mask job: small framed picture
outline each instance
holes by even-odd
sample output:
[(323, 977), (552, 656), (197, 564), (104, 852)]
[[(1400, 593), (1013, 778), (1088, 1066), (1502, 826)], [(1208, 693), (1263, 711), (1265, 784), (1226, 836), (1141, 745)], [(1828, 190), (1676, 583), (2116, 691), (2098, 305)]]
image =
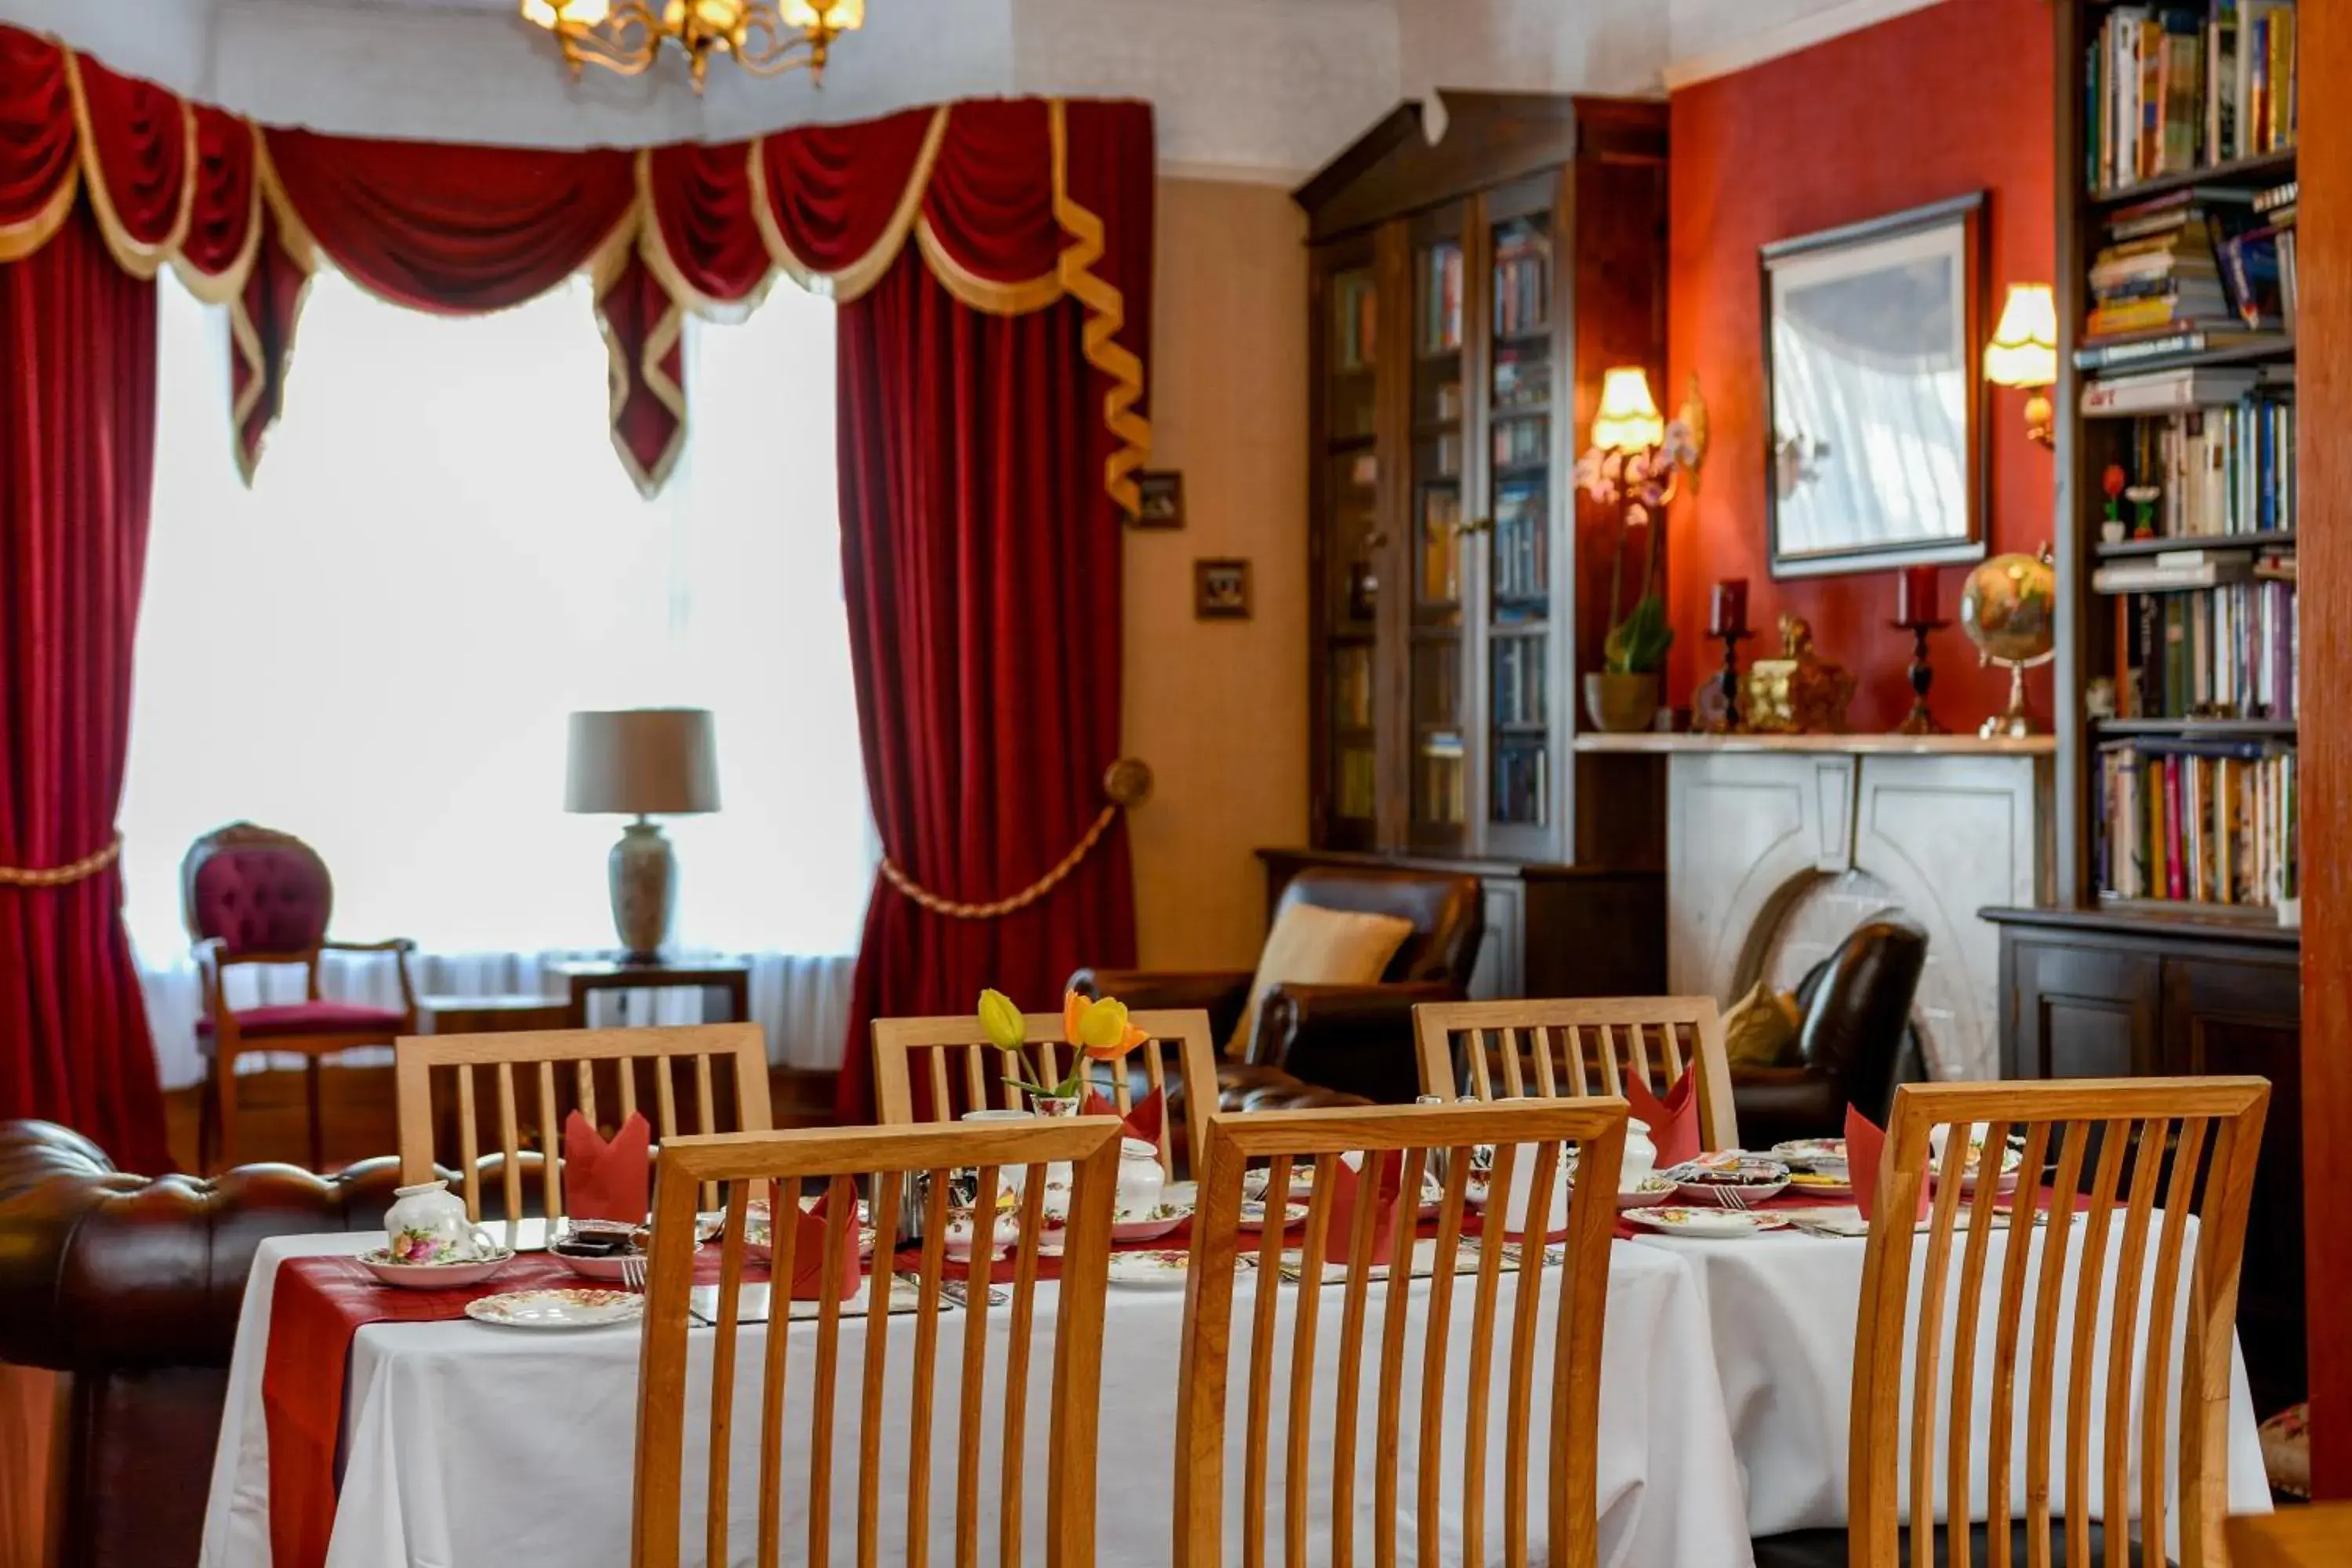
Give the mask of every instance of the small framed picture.
[(1250, 562), (1243, 558), (1202, 558), (1195, 560), (1195, 619), (1247, 619), (1251, 617)]
[(1139, 509), (1132, 523), (1138, 529), (1179, 530), (1184, 526), (1182, 501), (1182, 475), (1177, 470), (1139, 470), (1136, 475), (1139, 494)]

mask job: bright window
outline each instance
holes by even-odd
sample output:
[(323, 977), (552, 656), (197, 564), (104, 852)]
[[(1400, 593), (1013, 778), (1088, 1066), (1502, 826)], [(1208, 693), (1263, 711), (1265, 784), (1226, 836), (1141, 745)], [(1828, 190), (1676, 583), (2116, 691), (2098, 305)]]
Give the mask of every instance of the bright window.
[(196, 836), (238, 817), (296, 833), (318, 848), (336, 879), (335, 931), (356, 939), (406, 934), (433, 952), (529, 952), (612, 945), (604, 858), (621, 823), (562, 813), (565, 714), (577, 708), (686, 704), (716, 711), (723, 811), (667, 824), (682, 864), (677, 937), (686, 946), (816, 955), (852, 950), (875, 861), (848, 668), (835, 478), (833, 305), (785, 286), (743, 325), (687, 329), (691, 437), (659, 498), (641, 500), (609, 444), (606, 355), (583, 279), (492, 317), (438, 318), (388, 306), (329, 270), (315, 279), (303, 310), (286, 410), (249, 491), (235, 474), (226, 426), (226, 335), (216, 313), (164, 281), (155, 498), (138, 647), (124, 823), (130, 925), (144, 963), (160, 969), (185, 953), (176, 867)]

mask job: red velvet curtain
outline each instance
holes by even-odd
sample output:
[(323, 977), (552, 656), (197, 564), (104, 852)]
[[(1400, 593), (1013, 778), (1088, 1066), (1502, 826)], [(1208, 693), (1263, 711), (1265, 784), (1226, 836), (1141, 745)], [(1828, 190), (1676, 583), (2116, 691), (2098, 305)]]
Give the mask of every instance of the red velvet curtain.
[[(0, 867), (63, 868), (111, 842), (125, 765), (133, 642), (147, 533), (155, 411), (155, 303), (152, 286), (118, 267), (86, 206), (77, 205), (47, 245), (0, 268)], [(111, 867), (58, 887), (0, 886), (0, 1117), (43, 1117), (87, 1131), (124, 1168), (154, 1173), (171, 1170), (152, 1042), (120, 910), (120, 874)]]
[[(839, 316), (838, 421), (845, 581), (866, 771), (884, 847), (918, 885), (950, 900), (983, 902), (1015, 893), (1054, 867), (1094, 822), (1120, 733), (1120, 526), (1101, 475), (1108, 437), (1082, 345), (1086, 314), (1074, 300), (1014, 318), (989, 315), (960, 305), (911, 253)], [(992, 985), (1034, 1010), (1050, 1010), (1065, 978), (1081, 962), (1122, 966), (1134, 959), (1133, 898), (1125, 825), (1119, 822), (1063, 883), (1029, 907), (997, 920), (961, 920), (929, 912), (878, 879), (866, 916), (837, 1108), (845, 1122), (872, 1120), (870, 1023), (877, 1016), (965, 1012)]]

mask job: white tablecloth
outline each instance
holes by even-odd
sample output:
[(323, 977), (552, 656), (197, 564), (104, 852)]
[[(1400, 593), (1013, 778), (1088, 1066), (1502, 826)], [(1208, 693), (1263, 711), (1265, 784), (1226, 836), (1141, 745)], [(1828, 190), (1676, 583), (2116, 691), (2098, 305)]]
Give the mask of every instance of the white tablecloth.
[[(587, 1568), (627, 1561), (638, 1336), (634, 1328), (539, 1334), (462, 1321), (363, 1327), (354, 1340), (346, 1396), (344, 1470), (329, 1567)], [(1602, 1561), (1615, 1568), (1748, 1563), (1748, 1526), (1702, 1303), (1691, 1269), (1669, 1253), (1621, 1242), (1612, 1250), (1602, 1384), (1600, 1475)], [(1183, 1307), (1181, 1290), (1113, 1288), (1105, 1324), (1097, 1561), (1160, 1568), (1171, 1559), (1176, 1366)], [(267, 1440), (259, 1392), (274, 1273), (286, 1257), (355, 1251), (380, 1239), (373, 1236), (273, 1239), (258, 1250), (240, 1321), (201, 1558), (206, 1568), (255, 1568), (268, 1562)], [(733, 1542), (740, 1561), (751, 1553), (758, 1372), (766, 1330), (747, 1327), (740, 1350)], [(853, 1553), (856, 1402), (845, 1399), (836, 1427), (835, 1550)], [(950, 1479), (961, 1316), (943, 1316), (938, 1433), (941, 1480)], [(1244, 1405), (1236, 1396), (1230, 1423), (1228, 1529), (1238, 1520)], [(1047, 1365), (1040, 1353), (1028, 1433), (1033, 1457), (1045, 1442)], [(1325, 1296), (1318, 1353), (1325, 1368), (1336, 1364), (1340, 1291)], [(1236, 1394), (1245, 1376), (1249, 1281), (1236, 1289)], [(1495, 1402), (1488, 1468), (1499, 1505), (1503, 1457), (1502, 1403)], [(911, 1358), (912, 1319), (893, 1319), (892, 1366), (903, 1376)], [(934, 1560), (950, 1561), (952, 1510), (935, 1505)], [(862, 1324), (845, 1321), (841, 1354), (853, 1380), (863, 1341)], [(1030, 1542), (1044, 1514), (1041, 1462), (1031, 1458)], [(1360, 1415), (1363, 1464), (1379, 1440), (1369, 1387)], [(1455, 1344), (1465, 1335), (1472, 1279), (1456, 1281)], [(1319, 1430), (1329, 1431), (1329, 1374), (1318, 1373)], [(1317, 1438), (1318, 1495), (1328, 1497), (1328, 1440)], [(1419, 1364), (1410, 1357), (1404, 1408), (1418, 1411)], [(1489, 1556), (1501, 1561), (1500, 1506), (1489, 1512)], [(688, 1497), (698, 1500), (703, 1460), (689, 1451)], [(1448, 1498), (1458, 1496), (1458, 1436), (1448, 1451)], [(1371, 1487), (1358, 1489), (1368, 1542)], [(805, 1476), (804, 1461), (787, 1451), (787, 1478)], [(806, 1390), (805, 1359), (797, 1359), (790, 1383)], [(1321, 1552), (1329, 1525), (1316, 1520), (1309, 1534)], [(1544, 1496), (1539, 1447), (1530, 1491)], [(1410, 1486), (1412, 1432), (1403, 1433), (1405, 1472)], [(712, 1336), (697, 1331), (689, 1342), (705, 1357)], [(688, 1389), (708, 1390), (708, 1372), (697, 1372)], [(1276, 1510), (1283, 1489), (1277, 1474), (1268, 1490)], [(885, 1454), (903, 1452), (903, 1435), (893, 1434)], [(1402, 1562), (1413, 1562), (1409, 1524)], [(1449, 1552), (1459, 1521), (1448, 1511)], [(1447, 1388), (1464, 1386), (1458, 1361)]]
[[(1783, 1233), (1735, 1242), (1646, 1237), (1634, 1245), (1673, 1253), (1693, 1266), (1706, 1302), (1711, 1348), (1748, 1495), (1749, 1521), (1756, 1535), (1844, 1523), (1846, 1517), (1850, 1394), (1865, 1247), (1861, 1240)], [(2231, 1512), (2269, 1511), (2271, 1506), (2245, 1369), (2233, 1340), (2229, 1454)], [(1982, 1436), (1990, 1428), (1991, 1347), (2010, 1231), (1993, 1231), (1979, 1311), (1972, 1431), (1976, 1435), (1972, 1517), (1981, 1520), (1987, 1463)], [(2105, 1430), (2105, 1389), (2121, 1228), (2118, 1223), (2107, 1241), (2091, 1405), (2094, 1433)], [(2063, 1511), (2064, 1393), (2071, 1365), (2074, 1291), (2062, 1296), (2053, 1447), (2053, 1510)], [(2016, 1383), (2011, 1518), (2021, 1517), (2032, 1325), (2029, 1321)], [(1952, 1249), (1943, 1323), (1948, 1377), (1965, 1240)], [(2035, 1226), (2026, 1279), (2028, 1318), (2039, 1287), (2043, 1229)], [(1926, 1265), (1927, 1237), (1915, 1246), (1912, 1296), (1915, 1317)], [(2149, 1288), (2142, 1286), (2137, 1356), (2145, 1356)], [(2142, 1375), (2137, 1357), (2132, 1376), (2133, 1430), (2137, 1432)], [(2082, 1246), (2084, 1226), (2068, 1226), (2069, 1275)], [(1907, 1422), (1899, 1473), (1907, 1509), (1909, 1466)], [(2169, 1355), (2174, 1368), (2169, 1410), (2179, 1411), (2177, 1338)], [(1948, 1403), (1939, 1405), (1936, 1428), (1939, 1447), (1948, 1432)], [(2092, 1504), (2095, 1514), (2104, 1481), (2095, 1456)], [(1945, 1479), (1938, 1457), (1937, 1491), (1940, 1519)], [(2173, 1320), (2177, 1337), (2187, 1314), (2178, 1304)], [(1904, 1384), (1906, 1414), (1911, 1374), (1906, 1362)], [(2154, 1238), (2145, 1268), (2153, 1272)]]

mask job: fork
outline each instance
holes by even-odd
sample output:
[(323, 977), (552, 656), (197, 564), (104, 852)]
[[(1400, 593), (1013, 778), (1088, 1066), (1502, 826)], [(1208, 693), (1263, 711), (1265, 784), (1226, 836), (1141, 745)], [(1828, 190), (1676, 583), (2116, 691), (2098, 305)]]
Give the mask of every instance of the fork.
[(1714, 1186), (1713, 1192), (1720, 1205), (1727, 1209), (1745, 1212), (1751, 1206), (1747, 1198), (1736, 1186), (1727, 1184)]
[(621, 1274), (624, 1289), (633, 1294), (643, 1296), (647, 1292), (647, 1260), (643, 1255), (632, 1254), (622, 1257)]

